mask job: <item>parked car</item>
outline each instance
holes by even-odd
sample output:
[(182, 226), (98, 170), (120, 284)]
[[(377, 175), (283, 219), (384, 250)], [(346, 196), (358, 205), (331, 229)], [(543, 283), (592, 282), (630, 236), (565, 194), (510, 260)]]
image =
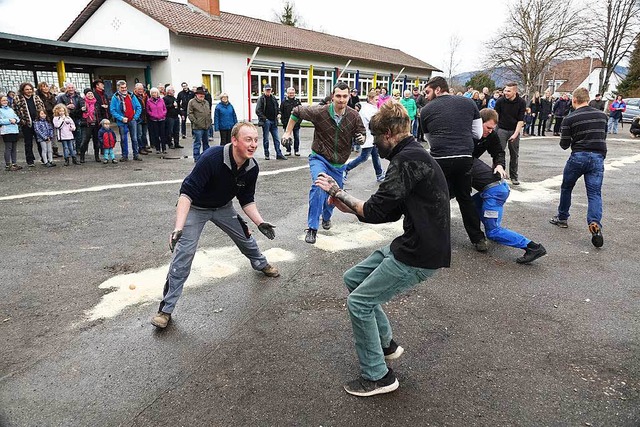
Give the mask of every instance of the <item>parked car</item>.
[(640, 116), (640, 98), (629, 98), (624, 100), (627, 106), (625, 112), (623, 112), (623, 117), (622, 119), (623, 123), (632, 123), (635, 117)]

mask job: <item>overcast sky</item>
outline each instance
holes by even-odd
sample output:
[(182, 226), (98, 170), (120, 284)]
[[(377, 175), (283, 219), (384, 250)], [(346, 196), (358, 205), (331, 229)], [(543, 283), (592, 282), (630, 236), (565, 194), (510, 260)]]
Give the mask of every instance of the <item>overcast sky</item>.
[[(480, 6), (477, 0), (451, 0), (435, 4), (428, 1), (417, 0), (394, 3), (384, 2), (384, 7), (372, 8), (375, 3), (367, 0), (326, 0), (320, 1), (296, 0), (295, 5), (307, 28), (339, 36), (399, 49), (445, 71), (450, 50), (449, 41), (452, 35), (457, 35), (461, 41), (457, 56), (459, 64), (455, 70), (456, 73), (484, 68), (484, 44), (500, 26), (500, 19), (508, 13), (504, 0), (483, 0)], [(56, 39), (85, 6), (89, 0), (0, 0), (0, 13), (3, 23), (0, 31), (37, 37)], [(273, 20), (275, 12), (282, 10), (282, 0), (220, 0), (220, 10), (267, 20)], [(130, 46), (143, 50), (145, 46)]]

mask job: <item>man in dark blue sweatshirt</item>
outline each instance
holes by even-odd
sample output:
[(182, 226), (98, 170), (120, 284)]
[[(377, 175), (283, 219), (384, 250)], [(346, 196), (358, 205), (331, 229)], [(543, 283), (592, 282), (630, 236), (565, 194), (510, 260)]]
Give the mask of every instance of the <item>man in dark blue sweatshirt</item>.
[(391, 326), (381, 306), (396, 295), (410, 289), (435, 274), (438, 268), (449, 267), (451, 254), (450, 239), (450, 205), (446, 179), (438, 164), (411, 134), (411, 121), (405, 109), (398, 102), (383, 103), (378, 113), (372, 117), (369, 126), (380, 155), (390, 161), (385, 178), (376, 192), (365, 202), (346, 193), (332, 177), (324, 173), (319, 174), (315, 184), (330, 195), (330, 202), (343, 212), (357, 215), (360, 221), (368, 223), (394, 222), (404, 216), (403, 225), (404, 233), (388, 245), (373, 252), (369, 257), (346, 272), (343, 277), (350, 294), (347, 301), (361, 372), (361, 377), (344, 385), (348, 393), (358, 396), (370, 396), (394, 391), (400, 385), (392, 370), (387, 367), (386, 361), (398, 358), (405, 351), (393, 340)]
[(258, 142), (258, 134), (254, 125), (247, 122), (238, 122), (231, 131), (231, 144), (211, 148), (204, 152), (182, 184), (178, 201), (175, 228), (170, 237), (169, 248), (175, 254), (170, 264), (158, 313), (151, 321), (153, 325), (161, 329), (165, 328), (171, 319), (171, 315), (182, 292), (184, 284), (189, 275), (199, 239), (205, 225), (209, 220), (223, 230), (250, 261), (253, 269), (260, 271), (270, 277), (278, 277), (279, 273), (277, 268), (269, 264), (266, 258), (260, 251), (245, 222), (238, 214), (232, 204), (232, 198), (237, 198), (244, 212), (265, 236), (272, 240), (275, 236), (275, 226), (263, 220), (254, 201), (255, 188), (258, 175), (258, 164), (253, 158)]
[(504, 95), (496, 101), (495, 110), (499, 116), (497, 134), (500, 139), (503, 149), (508, 148), (510, 158), (509, 161), (509, 174), (512, 185), (519, 185), (518, 172), (519, 149), (520, 133), (524, 125), (524, 118), (526, 107), (526, 101), (519, 96), (516, 83), (507, 83), (503, 91)]
[(567, 228), (572, 191), (578, 179), (583, 175), (588, 199), (587, 218), (588, 229), (592, 235), (592, 244), (598, 248), (603, 246), (602, 224), (602, 201), (601, 190), (604, 172), (604, 160), (607, 152), (606, 141), (607, 117), (601, 110), (588, 106), (589, 100), (589, 91), (584, 88), (578, 88), (573, 93), (572, 104), (575, 110), (562, 121), (560, 145), (565, 150), (570, 147), (572, 152), (564, 168), (558, 212), (549, 222), (561, 228)]

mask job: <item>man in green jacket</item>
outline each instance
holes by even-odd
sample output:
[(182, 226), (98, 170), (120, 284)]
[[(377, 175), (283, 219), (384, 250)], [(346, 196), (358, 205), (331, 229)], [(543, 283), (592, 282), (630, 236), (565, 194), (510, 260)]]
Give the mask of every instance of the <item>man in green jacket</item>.
[(197, 162), (201, 154), (200, 149), (202, 145), (202, 154), (209, 148), (208, 134), (208, 130), (212, 123), (210, 104), (205, 99), (205, 93), (203, 87), (198, 87), (195, 92), (195, 97), (188, 102), (187, 110), (187, 114), (190, 121), (194, 137), (193, 148), (193, 152), (194, 162)]
[(325, 105), (304, 106), (300, 105), (293, 109), (283, 137), (283, 145), (291, 144), (292, 132), (296, 123), (302, 120), (311, 121), (315, 127), (311, 153), (309, 160), (312, 182), (309, 197), (308, 227), (305, 239), (307, 243), (314, 244), (321, 216), (323, 229), (327, 230), (331, 228), (331, 217), (334, 206), (327, 203), (328, 195), (314, 184), (319, 174), (323, 173), (330, 176), (342, 187), (343, 183), (343, 170), (351, 152), (351, 142), (354, 137), (359, 145), (365, 142), (365, 129), (359, 114), (356, 110), (347, 105), (350, 97), (349, 86), (343, 82), (339, 82), (333, 87), (332, 96), (332, 102)]

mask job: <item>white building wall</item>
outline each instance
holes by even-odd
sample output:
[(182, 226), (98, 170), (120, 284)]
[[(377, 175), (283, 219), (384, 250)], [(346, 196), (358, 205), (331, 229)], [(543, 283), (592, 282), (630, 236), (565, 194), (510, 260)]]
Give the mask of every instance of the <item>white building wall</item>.
[[(595, 68), (591, 73), (578, 87), (583, 87), (589, 89), (590, 98), (593, 99), (597, 93), (599, 93), (600, 82), (599, 78), (600, 68)], [(613, 99), (616, 97), (612, 92), (616, 90), (617, 86), (620, 82), (620, 77), (614, 73), (610, 76), (608, 88), (603, 95), (603, 99)]]
[(134, 49), (152, 51), (169, 50), (169, 30), (159, 23), (121, 0), (107, 0), (71, 38), (69, 42), (101, 46), (109, 46), (124, 49)]

